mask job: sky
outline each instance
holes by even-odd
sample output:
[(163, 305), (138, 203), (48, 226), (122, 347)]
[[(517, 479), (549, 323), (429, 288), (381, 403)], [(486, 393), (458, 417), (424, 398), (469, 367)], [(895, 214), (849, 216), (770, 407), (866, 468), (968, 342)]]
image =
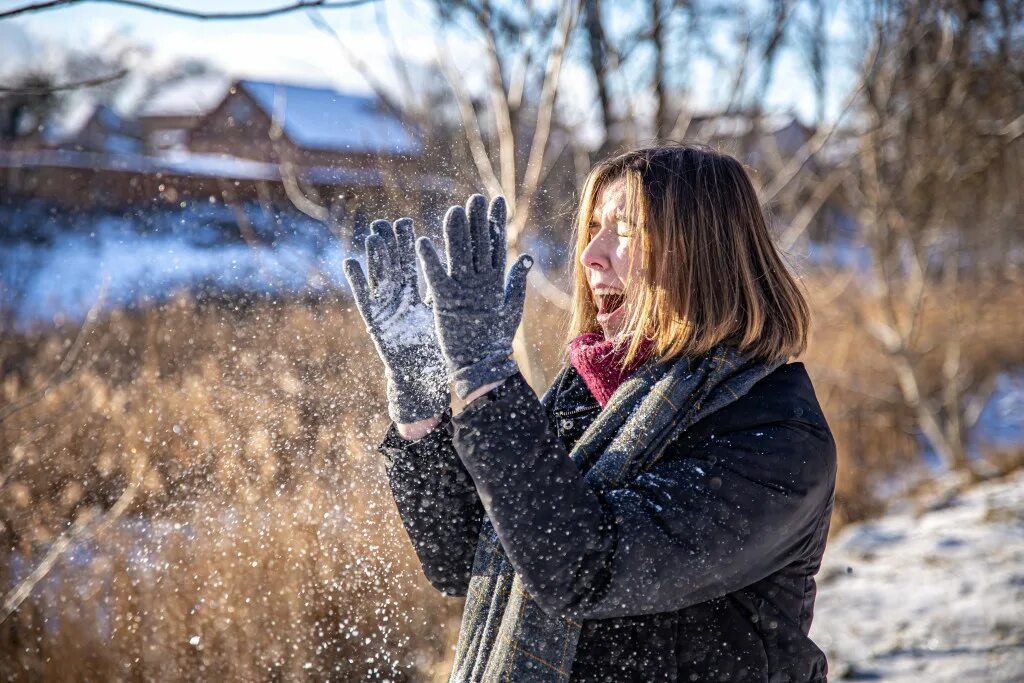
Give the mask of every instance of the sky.
[[(240, 21), (200, 21), (99, 3), (87, 3), (0, 21), (0, 80), (27, 66), (54, 64), (69, 47), (84, 50), (103, 45), (115, 34), (152, 47), (152, 55), (141, 68), (155, 69), (185, 57), (203, 59), (230, 76), (334, 86), (342, 90), (371, 93), (371, 88), (344, 55), (334, 38), (316, 27), (304, 11), (264, 19)], [(322, 11), (322, 15), (355, 54), (360, 55), (383, 82), (394, 83), (378, 23), (386, 20), (405, 59), (426, 63), (434, 61), (438, 25), (426, 0), (384, 0), (359, 7)], [(775, 109), (793, 111), (805, 122), (814, 119), (815, 103), (811, 85), (797, 55), (788, 53), (782, 55), (768, 102)], [(705, 59), (689, 63), (691, 107), (711, 110), (720, 97), (725, 81), (717, 68)], [(563, 107), (581, 106), (578, 119), (586, 119), (595, 109), (589, 77), (570, 62), (564, 68), (559, 97)], [(466, 31), (453, 30), (444, 36), (470, 86), (482, 83), (485, 71), (472, 65), (482, 64), (478, 47)], [(280, 6), (284, 0), (238, 0), (214, 2), (197, 0), (160, 0), (164, 3), (208, 11)], [(848, 79), (842, 69), (835, 67), (829, 72), (830, 88), (827, 109), (830, 117), (836, 114)], [(630, 17), (611, 3), (605, 3), (611, 10), (610, 28), (629, 25)], [(848, 33), (845, 16), (835, 16), (829, 31), (840, 42)], [(21, 6), (28, 0), (0, 0), (0, 9)], [(714, 36), (716, 43), (730, 48), (730, 36)]]

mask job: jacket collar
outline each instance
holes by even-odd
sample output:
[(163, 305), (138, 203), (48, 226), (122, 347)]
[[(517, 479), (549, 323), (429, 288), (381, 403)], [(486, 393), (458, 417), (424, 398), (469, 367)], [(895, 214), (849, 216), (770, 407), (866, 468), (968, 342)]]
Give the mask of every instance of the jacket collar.
[(580, 374), (571, 364), (567, 364), (556, 391), (552, 410), (556, 415), (561, 416), (568, 414), (581, 414), (600, 410), (601, 406), (588, 387)]

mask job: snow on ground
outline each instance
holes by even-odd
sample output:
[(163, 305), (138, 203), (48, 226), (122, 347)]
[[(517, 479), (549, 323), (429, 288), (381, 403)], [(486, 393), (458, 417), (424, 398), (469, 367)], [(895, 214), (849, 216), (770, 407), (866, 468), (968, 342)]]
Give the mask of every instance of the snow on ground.
[(102, 309), (142, 306), (166, 300), (179, 291), (222, 293), (302, 294), (347, 288), (340, 265), (352, 249), (313, 220), (291, 215), (264, 216), (257, 205), (243, 208), (254, 233), (247, 243), (240, 232), (235, 214), (228, 206), (197, 206), (175, 211), (153, 212), (140, 216), (46, 214), (37, 207), (28, 207), (18, 214), (0, 215), (0, 273), (0, 292), (21, 326), (47, 321), (80, 321), (102, 295)]
[(984, 483), (964, 492), (935, 497), (919, 515), (909, 504), (878, 519), (845, 528), (830, 540), (818, 579), (819, 590), (810, 636), (829, 656), (830, 678), (835, 680), (926, 681), (933, 683), (975, 681), (989, 683), (1024, 681), (1024, 470), (1003, 479)]

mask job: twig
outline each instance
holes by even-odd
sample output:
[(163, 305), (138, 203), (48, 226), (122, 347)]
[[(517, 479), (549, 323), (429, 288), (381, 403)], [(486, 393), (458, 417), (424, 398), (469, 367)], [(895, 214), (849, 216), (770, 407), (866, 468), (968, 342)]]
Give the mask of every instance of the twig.
[(366, 61), (362, 60), (352, 51), (334, 28), (325, 19), (319, 12), (314, 10), (307, 14), (309, 21), (319, 30), (331, 37), (334, 41), (345, 59), (356, 69), (389, 111), (400, 120), (404, 118), (405, 113), (402, 105), (395, 101), (382, 82), (374, 76)]
[[(231, 192), (222, 190), (222, 196), (225, 203), (232, 211), (241, 236), (256, 257), (260, 274), (266, 276), (269, 282), (283, 291), (285, 287), (284, 283), (270, 269), (266, 267), (264, 251), (262, 245), (245, 213), (244, 208), (240, 205)], [(224, 183), (223, 178), (220, 183)]]
[(218, 183), (221, 193), (222, 198), (226, 204), (232, 209), (241, 236), (248, 246), (254, 249), (261, 247), (262, 245), (243, 209), (236, 200), (234, 193), (227, 181), (223, 178), (218, 178)]
[(849, 167), (839, 167), (831, 171), (817, 186), (811, 197), (804, 203), (778, 241), (779, 247), (784, 250), (790, 249), (807, 229), (829, 198), (843, 182), (849, 174)]
[[(397, 76), (402, 85), (402, 91), (411, 99), (418, 95), (409, 72), (407, 61), (402, 57), (389, 22), (387, 8), (383, 3), (376, 6), (376, 18), (379, 32), (385, 37), (388, 46), (389, 58)], [(403, 112), (410, 107), (419, 113), (423, 112), (426, 108), (421, 101), (402, 102)]]
[(72, 375), (71, 371), (85, 343), (88, 331), (96, 318), (105, 298), (106, 291), (110, 277), (106, 277), (95, 302), (86, 315), (85, 320), (70, 348), (58, 368), (44, 381), (42, 385), (19, 399), (0, 408), (0, 424), (17, 412), (41, 400), (50, 390), (64, 382)]
[(501, 63), (498, 56), (498, 48), (490, 24), (483, 19), (482, 13), (477, 13), (479, 27), (483, 33), (486, 47), (490, 96), (498, 142), (499, 166), (501, 183), (510, 212), (515, 213), (517, 203), (515, 143), (509, 97), (504, 87)]
[(480, 130), (479, 119), (476, 114), (469, 96), (461, 80), (461, 76), (456, 69), (446, 48), (436, 43), (440, 64), (448, 82), (454, 94), (459, 108), (463, 129), (466, 135), (468, 145), (479, 175), (490, 195), (501, 194), (503, 189), (501, 183), (496, 174)]
[(801, 147), (791, 158), (789, 163), (774, 177), (762, 195), (762, 202), (771, 203), (775, 198), (800, 172), (806, 163), (826, 145), (837, 131), (846, 115), (851, 110), (865, 88), (868, 75), (872, 72), (880, 56), (877, 48), (866, 62), (857, 83), (849, 92), (835, 120), (831, 125), (824, 128), (819, 128)]
[(284, 119), (285, 111), (282, 92), (275, 90), (275, 99), (271, 115), (271, 123), (268, 133), (269, 141), (280, 161), (278, 167), (282, 185), (288, 198), (295, 208), (316, 221), (326, 224), (330, 217), (328, 208), (307, 197), (305, 193), (300, 186), (294, 164), (288, 159), (291, 155), (286, 143), (281, 141), (285, 136), (284, 127), (285, 123)]
[(80, 89), (102, 85), (122, 78), (130, 72), (126, 68), (111, 74), (75, 82), (64, 83), (50, 86), (16, 87), (0, 85), (0, 93), (19, 95), (35, 95)]
[(73, 545), (103, 532), (118, 518), (122, 515), (134, 498), (138, 490), (138, 484), (134, 482), (128, 486), (115, 503), (106, 513), (100, 515), (91, 508), (82, 514), (67, 532), (51, 545), (43, 559), (30, 574), (5, 596), (3, 603), (0, 607), (0, 625), (10, 617), (31, 594), (35, 587), (50, 571), (67, 549)]
[(1024, 115), (1019, 116), (1013, 121), (1009, 123), (1000, 131), (1000, 135), (1005, 136), (1009, 138), (1008, 142), (1015, 140), (1020, 137), (1024, 136)]
[(127, 7), (185, 18), (203, 20), (242, 20), (266, 18), (304, 9), (344, 9), (371, 3), (379, 0), (303, 0), (287, 5), (263, 9), (246, 10), (233, 12), (202, 12), (138, 0), (47, 0), (0, 12), (0, 20), (25, 14), (45, 11), (87, 3), (101, 3)]
[(563, 5), (558, 24), (558, 38), (546, 65), (535, 127), (525, 171), (521, 204), (517, 204), (513, 228), (509, 235), (509, 244), (516, 244), (529, 217), (532, 200), (538, 188), (550, 134), (558, 83), (564, 56), (575, 24), (575, 19), (579, 12), (579, 0), (570, 0)]
[(319, 222), (327, 224), (331, 218), (328, 208), (308, 198), (300, 187), (294, 165), (289, 161), (282, 161), (279, 166), (282, 183), (288, 198), (295, 207), (304, 214)]

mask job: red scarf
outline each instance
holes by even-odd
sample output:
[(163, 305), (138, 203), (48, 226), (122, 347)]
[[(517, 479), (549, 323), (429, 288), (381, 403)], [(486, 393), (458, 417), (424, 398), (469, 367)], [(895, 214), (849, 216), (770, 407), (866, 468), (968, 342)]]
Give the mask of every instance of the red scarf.
[(636, 356), (627, 367), (622, 368), (622, 361), (625, 357), (628, 345), (620, 342), (619, 348), (615, 348), (615, 341), (606, 340), (600, 331), (581, 334), (570, 342), (570, 362), (582, 377), (590, 390), (601, 406), (605, 406), (617, 387), (626, 379), (646, 360), (650, 357), (653, 342), (645, 338), (641, 343)]

